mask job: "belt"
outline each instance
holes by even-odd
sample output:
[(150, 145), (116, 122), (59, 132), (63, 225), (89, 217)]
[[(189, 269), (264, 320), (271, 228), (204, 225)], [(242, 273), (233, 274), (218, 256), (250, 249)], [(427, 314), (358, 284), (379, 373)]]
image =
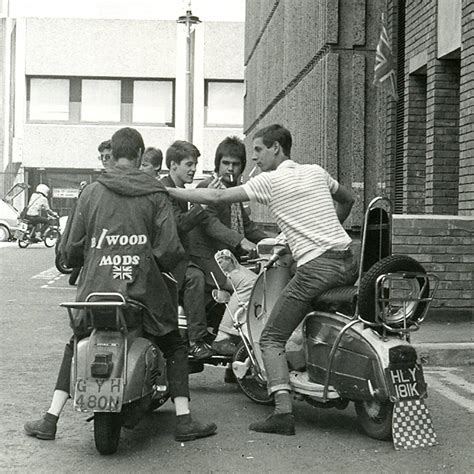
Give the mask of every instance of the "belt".
[(352, 255), (352, 250), (353, 249), (350, 248), (343, 250), (328, 250), (321, 255), (321, 257), (338, 258), (344, 258), (348, 257)]

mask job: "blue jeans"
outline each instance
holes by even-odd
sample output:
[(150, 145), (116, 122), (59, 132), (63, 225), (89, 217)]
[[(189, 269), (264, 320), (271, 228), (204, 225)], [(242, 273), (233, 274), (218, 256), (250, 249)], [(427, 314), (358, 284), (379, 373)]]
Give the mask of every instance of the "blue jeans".
[(358, 266), (351, 249), (344, 251), (327, 251), (320, 256), (297, 268), (296, 272), (281, 294), (272, 310), (261, 336), (260, 342), (263, 360), (267, 376), (268, 390), (270, 394), (280, 390), (290, 390), (289, 375), (285, 351), (285, 345), (295, 328), (299, 325), (311, 308), (311, 302), (325, 291), (334, 287), (351, 285), (357, 280)]

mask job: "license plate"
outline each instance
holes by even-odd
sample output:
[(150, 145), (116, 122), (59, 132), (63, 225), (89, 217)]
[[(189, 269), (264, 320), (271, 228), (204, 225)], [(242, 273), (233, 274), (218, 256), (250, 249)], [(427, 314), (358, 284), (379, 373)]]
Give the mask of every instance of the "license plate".
[(392, 394), (399, 400), (418, 399), (426, 397), (426, 384), (421, 366), (417, 365), (415, 367), (407, 368), (388, 368), (387, 371), (388, 378), (393, 388)]
[(121, 410), (123, 401), (123, 378), (104, 379), (100, 378), (89, 378), (87, 379), (77, 379), (75, 386), (74, 399), (74, 409), (85, 412), (89, 411), (108, 412), (118, 412)]
[(26, 223), (22, 222), (21, 221), (18, 225), (18, 227), (22, 232), (26, 232), (28, 228), (28, 225)]

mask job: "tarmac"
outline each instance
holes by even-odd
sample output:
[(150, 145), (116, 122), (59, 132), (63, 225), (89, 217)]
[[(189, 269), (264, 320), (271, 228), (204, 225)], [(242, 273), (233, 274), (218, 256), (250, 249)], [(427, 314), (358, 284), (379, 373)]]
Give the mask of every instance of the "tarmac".
[(420, 325), (420, 329), (411, 334), (411, 342), (415, 348), (421, 360), (423, 365), (445, 367), (474, 365), (474, 319), (457, 321), (430, 321), (429, 317)]

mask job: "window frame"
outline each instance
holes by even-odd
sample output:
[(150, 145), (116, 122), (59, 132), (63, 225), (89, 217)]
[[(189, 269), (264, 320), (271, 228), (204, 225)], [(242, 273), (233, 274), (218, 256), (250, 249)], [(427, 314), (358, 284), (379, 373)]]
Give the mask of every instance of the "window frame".
[[(204, 126), (210, 128), (242, 128), (244, 120), (244, 107), (245, 87), (245, 83), (244, 79), (208, 79), (204, 79)], [(209, 83), (224, 83), (241, 84), (244, 88), (242, 98), (242, 123), (222, 123), (208, 122), (209, 93)]]

